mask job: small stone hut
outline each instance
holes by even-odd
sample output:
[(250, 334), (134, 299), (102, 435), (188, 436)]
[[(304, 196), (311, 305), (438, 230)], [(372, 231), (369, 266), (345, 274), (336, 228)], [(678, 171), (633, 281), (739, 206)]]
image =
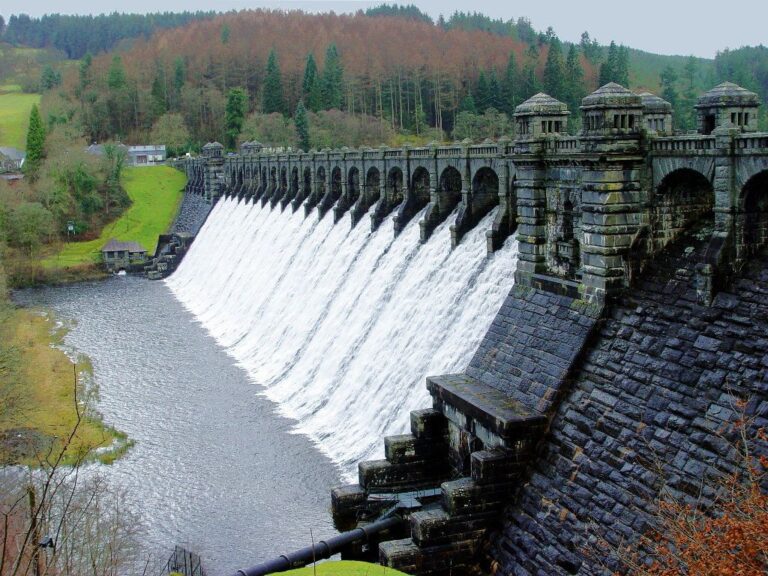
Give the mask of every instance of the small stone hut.
[(147, 250), (137, 243), (132, 241), (126, 242), (119, 241), (113, 238), (102, 248), (102, 254), (104, 263), (107, 270), (111, 272), (117, 272), (121, 270), (127, 270), (133, 265), (141, 265), (146, 261), (147, 255)]

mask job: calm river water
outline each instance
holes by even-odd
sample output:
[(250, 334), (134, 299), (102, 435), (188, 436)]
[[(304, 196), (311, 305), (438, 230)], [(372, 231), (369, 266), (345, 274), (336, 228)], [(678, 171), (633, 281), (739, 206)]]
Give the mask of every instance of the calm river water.
[(22, 291), (15, 295), (19, 303), (48, 307), (71, 329), (65, 340), (66, 346), (91, 357), (99, 390), (98, 408), (107, 423), (128, 434), (136, 443), (127, 455), (105, 470), (114, 483), (126, 488), (140, 510), (146, 525), (146, 548), (156, 562), (164, 562), (178, 543), (200, 554), (209, 576), (224, 575), (310, 543), (310, 528), (316, 539), (334, 533), (329, 513), (331, 488), (340, 483), (340, 471), (303, 436), (292, 433), (294, 423), (276, 414), (272, 403), (259, 394), (259, 389), (180, 304), (163, 283), (120, 276), (106, 281), (65, 287)]

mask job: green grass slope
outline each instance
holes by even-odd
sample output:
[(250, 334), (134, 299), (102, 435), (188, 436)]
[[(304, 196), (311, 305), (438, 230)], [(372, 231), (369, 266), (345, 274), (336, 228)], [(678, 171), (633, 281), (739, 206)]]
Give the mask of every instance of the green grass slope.
[(335, 576), (405, 576), (402, 572), (376, 564), (354, 561), (331, 561), (318, 564), (314, 567), (310, 566), (304, 568), (283, 572), (284, 576), (315, 576)]
[(22, 150), (26, 149), (26, 134), (29, 120), (30, 110), (34, 104), (39, 104), (41, 96), (37, 94), (26, 94), (20, 92), (20, 87), (16, 85), (1, 85), (0, 90), (0, 146), (14, 147)]
[(100, 262), (100, 250), (112, 237), (122, 241), (136, 241), (148, 250), (150, 254), (154, 252), (159, 234), (165, 233), (173, 222), (183, 196), (183, 188), (186, 183), (185, 175), (173, 168), (166, 166), (126, 168), (123, 172), (122, 183), (132, 201), (131, 207), (118, 219), (104, 228), (99, 238), (86, 242), (71, 242), (65, 244), (59, 253), (45, 260), (44, 265), (48, 268), (73, 266), (78, 264)]

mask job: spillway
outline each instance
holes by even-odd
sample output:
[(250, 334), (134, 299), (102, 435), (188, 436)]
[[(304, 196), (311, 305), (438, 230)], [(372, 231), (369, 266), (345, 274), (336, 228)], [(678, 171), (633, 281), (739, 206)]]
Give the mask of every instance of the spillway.
[(346, 480), (354, 478), (357, 461), (382, 457), (382, 436), (407, 431), (410, 411), (431, 405), (424, 381), (427, 375), (463, 371), (513, 284), (517, 245), (512, 237), (493, 256), (486, 255), (485, 231), (490, 228), (495, 212), (491, 212), (452, 251), (448, 219), (437, 228), (426, 244), (419, 244), (419, 213), (396, 238), (390, 218), (372, 233), (364, 222), (351, 229), (346, 219), (335, 225), (329, 215), (319, 221), (314, 213), (306, 219), (300, 209), (295, 213), (231, 198), (220, 199), (178, 270), (166, 282), (176, 297), (190, 310), (221, 346), (244, 368), (255, 385), (253, 390), (274, 401), (280, 413), (296, 420), (296, 431), (307, 435), (339, 466)]

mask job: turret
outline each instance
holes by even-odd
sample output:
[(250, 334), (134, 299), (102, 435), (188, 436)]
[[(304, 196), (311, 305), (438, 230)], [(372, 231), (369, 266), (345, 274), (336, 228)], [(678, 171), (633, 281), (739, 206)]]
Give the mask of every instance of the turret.
[(643, 125), (643, 103), (641, 97), (621, 85), (614, 83), (609, 83), (584, 98), (581, 105), (582, 117), (582, 136), (610, 136), (638, 134)]
[(567, 105), (544, 93), (538, 93), (516, 107), (514, 114), (516, 135), (517, 139), (526, 140), (565, 133), (567, 129), (568, 112)]
[(649, 132), (653, 132), (659, 135), (664, 136), (673, 134), (672, 109), (671, 103), (655, 95), (648, 92), (640, 93), (643, 107), (643, 122), (645, 129)]
[(223, 145), (217, 142), (209, 142), (203, 146), (202, 151), (204, 156), (210, 158), (219, 158), (223, 156), (224, 149)]
[(698, 131), (702, 134), (710, 134), (718, 128), (730, 126), (739, 129), (743, 132), (753, 132), (757, 131), (759, 100), (758, 95), (730, 82), (725, 82), (706, 92), (697, 102)]

